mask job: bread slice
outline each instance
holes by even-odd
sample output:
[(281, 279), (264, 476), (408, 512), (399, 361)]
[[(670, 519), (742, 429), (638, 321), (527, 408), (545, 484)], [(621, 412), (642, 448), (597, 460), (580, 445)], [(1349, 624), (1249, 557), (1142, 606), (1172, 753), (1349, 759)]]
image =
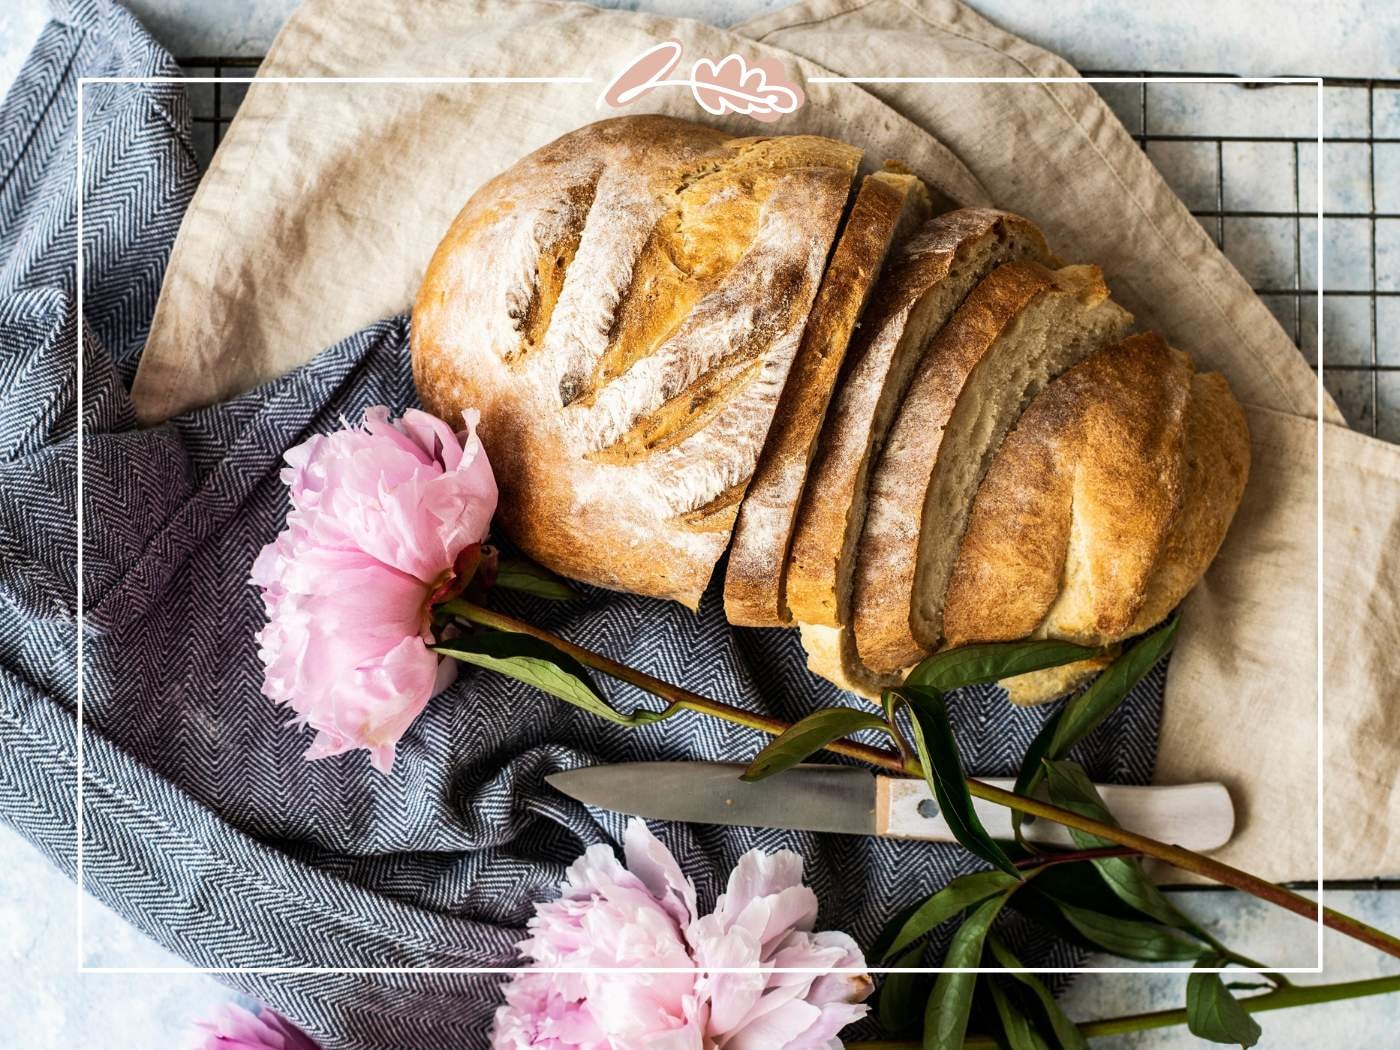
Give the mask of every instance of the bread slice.
[(1131, 327), (1132, 316), (1111, 301), (1101, 273), (1096, 266), (1070, 266), (1053, 272), (1033, 262), (1015, 262), (996, 269), (976, 287), (924, 354), (874, 473), (855, 571), (852, 620), (860, 661), (876, 673), (897, 675), (934, 649), (940, 639), (942, 600), (978, 485), (1002, 439), (1028, 403), (1052, 377), (1094, 351), (1117, 342)]
[[(1217, 553), (1243, 493), (1249, 466), (1249, 439), (1243, 412), (1219, 374), (1194, 374), (1188, 357), (1172, 349), (1156, 334), (1142, 334), (1095, 354), (1051, 383), (1029, 407), (996, 456), (974, 502), (944, 603), (943, 627), (946, 645), (1050, 636), (1108, 648), (1159, 623), (1185, 597)], [(1036, 703), (1063, 694), (1096, 671), (1103, 661), (1092, 661), (1006, 680), (1013, 702)]]
[(773, 627), (790, 623), (783, 583), (794, 523), (818, 436), (849, 342), (892, 247), (902, 242), (930, 216), (928, 190), (916, 176), (885, 170), (864, 179), (833, 251), (782, 394), (757, 467), (740, 506), (729, 550), (724, 593), (725, 614), (731, 625)]
[(943, 633), (947, 646), (1048, 636), (1095, 646), (1118, 640), (1135, 621), (1169, 533), (1182, 508), (1186, 417), (1192, 377), (1191, 362), (1154, 335), (1139, 335), (1092, 356), (1054, 381), (1030, 406), (993, 461), (974, 500), (944, 600)]
[[(990, 270), (1010, 260), (1028, 258), (1048, 263), (1052, 257), (1042, 234), (1032, 223), (1015, 215), (988, 209), (961, 209), (934, 218), (916, 235), (887, 270), (864, 316), (843, 368), (810, 466), (788, 559), (785, 593), (793, 618), (801, 624), (810, 659), (815, 650), (840, 651), (835, 639), (825, 642), (818, 638), (824, 631), (836, 631), (846, 622), (853, 554), (864, 517), (870, 464), (878, 457), (883, 439), (925, 346), (969, 292)], [(812, 668), (836, 680), (840, 667), (814, 658)]]
[(413, 375), (425, 408), (445, 419), (458, 420), (465, 409), (480, 409), (480, 432), (501, 489), (497, 523), (524, 552), (559, 573), (602, 586), (697, 605), (732, 530), (740, 499), (754, 470), (850, 196), (860, 150), (816, 135), (782, 135), (736, 139), (712, 128), (655, 114), (608, 119), (571, 132), (529, 155), (479, 189), (459, 214), (430, 263), (413, 311)]

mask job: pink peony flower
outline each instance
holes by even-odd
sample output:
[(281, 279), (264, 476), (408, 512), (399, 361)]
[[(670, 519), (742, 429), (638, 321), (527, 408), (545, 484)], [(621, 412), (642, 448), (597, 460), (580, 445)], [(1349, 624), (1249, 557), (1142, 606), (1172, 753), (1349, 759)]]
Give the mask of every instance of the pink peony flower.
[[(712, 914), (698, 917), (695, 888), (672, 856), (640, 820), (632, 820), (624, 836), (625, 867), (607, 846), (593, 846), (569, 868), (560, 899), (540, 905), (519, 948), (538, 967), (675, 969), (673, 973), (520, 973), (505, 988), (506, 1003), (497, 1010), (492, 1036), (493, 1050), (831, 1050), (842, 1045), (836, 1033), (865, 1014), (873, 981), (866, 974), (765, 972), (762, 968), (864, 968), (860, 948), (844, 932), (811, 932), (818, 911), (814, 892), (801, 884), (802, 859), (788, 850), (769, 855), (755, 849), (741, 858)], [(719, 968), (748, 968), (750, 973), (713, 973)]]
[(200, 1022), (195, 1025), (202, 1033), (196, 1050), (318, 1050), (317, 1045), (290, 1023), (265, 1006), (257, 1016), (231, 1002), (223, 1006), (218, 1017), (212, 1021)]
[(392, 423), (385, 407), (365, 411), (364, 426), (311, 437), (286, 453), (282, 479), (289, 487), (292, 506), (284, 531), (261, 551), (252, 568), (251, 581), (262, 589), (268, 622), (257, 638), (266, 669), (262, 693), (296, 711), (295, 724), (309, 724), (318, 732), (306, 756), (310, 760), (366, 747), (377, 770), (390, 772), (396, 743), (433, 695), (452, 682), (456, 664), (431, 652), (430, 606), (464, 586), (474, 571), (498, 498), (492, 470), (475, 432), (477, 413), (465, 413), (466, 432), (459, 436), (442, 420), (414, 409)]

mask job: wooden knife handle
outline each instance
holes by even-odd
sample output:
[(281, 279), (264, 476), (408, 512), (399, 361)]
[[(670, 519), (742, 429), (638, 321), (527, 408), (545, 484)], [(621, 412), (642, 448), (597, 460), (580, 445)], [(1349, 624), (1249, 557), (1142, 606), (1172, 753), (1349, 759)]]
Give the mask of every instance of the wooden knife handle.
[[(1233, 832), (1234, 812), (1229, 792), (1221, 783), (1211, 782), (1185, 785), (1140, 787), (1116, 785), (1095, 785), (1108, 807), (1123, 827), (1155, 839), (1198, 851), (1216, 850), (1228, 842)], [(877, 776), (875, 826), (877, 836), (938, 841), (956, 841), (926, 783), (915, 779)], [(1012, 839), (1010, 809), (994, 803), (974, 798), (976, 813), (993, 839)], [(1028, 840), (1047, 845), (1072, 846), (1073, 841), (1067, 829), (1048, 820), (1028, 817), (1022, 822), (1023, 833)], [(987, 780), (989, 784), (1011, 791), (1013, 780)]]

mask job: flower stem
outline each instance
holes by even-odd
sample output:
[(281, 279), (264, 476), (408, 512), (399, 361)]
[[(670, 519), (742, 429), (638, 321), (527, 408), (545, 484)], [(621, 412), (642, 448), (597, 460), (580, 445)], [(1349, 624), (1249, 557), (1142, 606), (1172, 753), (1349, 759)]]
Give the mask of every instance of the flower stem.
[[(967, 783), (971, 795), (1033, 816), (1088, 833), (1176, 867), (1248, 893), (1315, 922), (1318, 918), (1318, 906), (1314, 901), (1244, 871), (1179, 846), (1164, 843), (1111, 824), (1104, 823), (1032, 797), (1022, 796), (969, 777)], [(690, 710), (777, 737), (791, 727), (789, 723), (713, 700), (659, 679), (560, 638), (520, 620), (459, 598), (444, 603), (437, 608), (480, 626), (529, 635), (548, 644), (586, 666), (629, 683), (668, 702), (672, 707)], [(824, 746), (827, 751), (862, 761), (898, 775), (922, 778), (923, 772), (916, 759), (841, 738)], [(1400, 939), (1325, 906), (1321, 911), (1321, 921), (1329, 928), (1400, 959)]]
[[(791, 727), (789, 723), (719, 702), (674, 685), (567, 641), (522, 621), (460, 599), (447, 602), (438, 607), (444, 611), (480, 626), (529, 635), (550, 645), (586, 666), (633, 685), (666, 701), (675, 707), (704, 714), (774, 736), (780, 735)], [(827, 746), (827, 750), (881, 767), (895, 773), (916, 776), (922, 775), (916, 762), (905, 763), (893, 752), (845, 740), (838, 740)]]
[(1066, 863), (1073, 863), (1107, 858), (1137, 856), (1139, 851), (1126, 847), (1117, 846), (1059, 853), (1045, 853), (1023, 858), (1013, 863), (1019, 869), (1038, 869)]
[[(1317, 985), (1291, 985), (1238, 1001), (1251, 1014), (1300, 1006), (1400, 992), (1400, 975), (1363, 980)], [(1185, 1008), (1111, 1018), (1078, 1024), (1080, 1031), (1087, 1039), (1187, 1024)], [(845, 1043), (847, 1050), (920, 1050), (921, 1042), (900, 1040), (875, 1040)], [(973, 1035), (964, 1040), (963, 1050), (997, 1050), (999, 1044), (991, 1037)]]

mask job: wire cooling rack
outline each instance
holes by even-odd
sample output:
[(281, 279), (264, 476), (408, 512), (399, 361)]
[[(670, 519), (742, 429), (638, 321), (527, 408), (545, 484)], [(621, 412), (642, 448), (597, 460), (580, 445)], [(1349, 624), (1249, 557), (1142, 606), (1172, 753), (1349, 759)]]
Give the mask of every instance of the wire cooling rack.
[[(1316, 89), (1312, 84), (1182, 85), (1146, 82), (1094, 85), (1210, 235), (1238, 267), (1316, 369), (1318, 360), (1315, 275)], [(1324, 382), (1353, 428), (1400, 444), (1400, 80), (1327, 80), (1324, 146), (1326, 245)], [(203, 171), (246, 94), (247, 84), (190, 84), (197, 156)], [(261, 63), (261, 57), (195, 56), (177, 60), (188, 76), (249, 76)], [(1400, 879), (1326, 880), (1328, 889), (1400, 889)], [(1084, 76), (1139, 77), (1227, 76), (1223, 74), (1137, 71), (1084, 71)], [(1218, 892), (1219, 886), (1186, 886), (1175, 891)], [(1293, 884), (1304, 891), (1316, 883)]]
[[(1176, 84), (1148, 82), (1094, 85), (1189, 208), (1266, 303), (1315, 369), (1318, 361), (1316, 279), (1316, 88), (1311, 84)], [(1400, 443), (1400, 80), (1335, 80), (1326, 82), (1325, 166), (1324, 382), (1353, 429)], [(246, 92), (246, 84), (191, 84), (197, 154), (206, 166)], [(257, 68), (261, 58), (192, 56), (179, 61), (191, 76), (245, 76)], [(1085, 71), (1086, 76), (1156, 77), (1221, 75), (1131, 71)]]
[[(1316, 87), (1311, 84), (1182, 85), (1145, 83), (1095, 85), (1171, 185), (1292, 336), (1314, 370), (1318, 362), (1316, 299), (1317, 156)], [(1400, 443), (1400, 80), (1338, 79), (1325, 81), (1324, 156), (1324, 383), (1354, 429)], [(1085, 72), (1103, 76), (1214, 76), (1219, 74), (1156, 73)]]

